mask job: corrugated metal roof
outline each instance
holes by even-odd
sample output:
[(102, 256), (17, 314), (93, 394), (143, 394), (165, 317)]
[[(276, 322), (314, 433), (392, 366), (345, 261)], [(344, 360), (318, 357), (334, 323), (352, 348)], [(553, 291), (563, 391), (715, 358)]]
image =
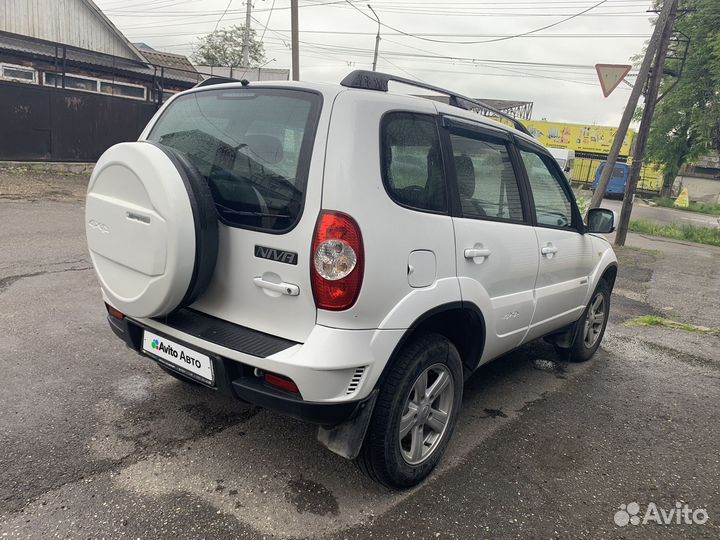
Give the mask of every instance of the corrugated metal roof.
[(166, 77), (170, 76), (174, 78), (189, 78), (196, 82), (202, 79), (195, 68), (185, 56), (147, 48), (148, 47), (138, 44), (138, 48), (146, 59), (154, 65), (165, 67), (164, 73)]

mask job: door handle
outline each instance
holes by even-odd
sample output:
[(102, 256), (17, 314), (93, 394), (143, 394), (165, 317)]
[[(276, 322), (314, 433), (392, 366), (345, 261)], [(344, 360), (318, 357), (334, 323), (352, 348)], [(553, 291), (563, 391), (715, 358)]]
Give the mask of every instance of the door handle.
[(485, 258), (489, 257), (491, 254), (491, 250), (484, 248), (468, 248), (464, 250), (464, 258), (469, 259), (475, 260), (476, 259), (482, 259), (474, 262), (483, 262)]
[(553, 255), (558, 252), (558, 248), (553, 245), (552, 243), (548, 243), (548, 244), (542, 247), (541, 249), (541, 253), (551, 259)]
[(299, 288), (297, 285), (283, 282), (279, 283), (276, 283), (265, 280), (261, 277), (256, 277), (252, 280), (258, 287), (290, 296), (299, 296)]

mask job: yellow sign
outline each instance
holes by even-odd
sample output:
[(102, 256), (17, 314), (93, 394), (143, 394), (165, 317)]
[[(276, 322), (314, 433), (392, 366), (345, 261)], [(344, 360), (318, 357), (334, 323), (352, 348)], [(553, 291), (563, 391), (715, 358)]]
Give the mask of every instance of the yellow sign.
[[(605, 154), (609, 152), (617, 130), (615, 127), (561, 123), (531, 120), (522, 120), (524, 124), (536, 139), (544, 145), (551, 148), (559, 148), (592, 153)], [(629, 156), (634, 134), (633, 130), (628, 130), (620, 151), (620, 156)]]
[(684, 188), (680, 194), (674, 202), (674, 206), (686, 208), (689, 206), (689, 195), (688, 188)]

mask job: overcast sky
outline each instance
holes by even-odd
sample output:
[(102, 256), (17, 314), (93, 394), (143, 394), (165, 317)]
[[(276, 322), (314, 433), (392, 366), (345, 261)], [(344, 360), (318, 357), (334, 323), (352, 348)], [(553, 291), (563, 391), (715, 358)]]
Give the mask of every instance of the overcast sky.
[[(533, 118), (617, 126), (631, 87), (623, 84), (608, 98), (603, 97), (593, 65), (597, 63), (628, 63), (631, 56), (639, 52), (652, 30), (649, 0), (426, 0), (373, 0), (369, 1), (385, 27), (381, 28), (379, 70), (414, 78), (476, 97), (534, 101)], [(377, 26), (365, 0), (353, 0), (354, 7), (345, 0), (299, 0), (300, 50), (300, 80), (338, 83), (351, 69), (371, 69)], [(246, 2), (240, 0), (94, 0), (132, 42), (142, 41), (157, 49), (190, 55), (197, 37), (215, 29), (244, 23)], [(252, 25), (265, 44), (268, 67), (289, 68), (290, 0), (254, 0)], [(588, 9), (586, 13), (529, 36), (498, 40), (557, 23)]]

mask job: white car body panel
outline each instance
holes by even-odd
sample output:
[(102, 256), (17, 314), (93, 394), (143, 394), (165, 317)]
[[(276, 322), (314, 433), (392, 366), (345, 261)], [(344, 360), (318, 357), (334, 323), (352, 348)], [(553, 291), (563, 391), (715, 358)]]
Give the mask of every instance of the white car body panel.
[[(405, 296), (431, 295), (421, 303), (429, 305), (460, 300), (459, 295), (452, 297), (434, 295), (441, 288), (416, 289), (408, 282), (408, 258), (414, 250), (426, 250), (434, 253), (436, 262), (436, 280), (457, 279), (454, 255), (454, 236), (452, 220), (448, 215), (441, 215), (404, 208), (390, 199), (383, 185), (381, 173), (379, 126), (382, 115), (389, 111), (409, 111), (435, 115), (436, 111), (434, 104), (428, 100), (360, 90), (349, 90), (338, 95), (335, 103), (328, 140), (323, 199), (323, 208), (347, 213), (357, 221), (361, 229), (365, 251), (365, 273), (359, 297), (353, 308), (340, 312), (318, 310), (317, 323), (326, 326), (351, 329), (385, 328), (384, 322)], [(403, 317), (392, 316), (393, 324), (406, 328), (423, 313), (416, 312)], [(353, 126), (352, 132), (348, 132), (347, 126)]]
[(534, 227), (537, 238), (538, 252), (545, 246), (555, 247), (558, 251), (551, 256), (541, 254), (535, 290), (537, 305), (527, 340), (532, 340), (578, 319), (584, 310), (589, 288), (589, 275), (593, 269), (592, 260), (593, 245), (591, 237), (572, 230), (561, 230), (552, 228)]
[[(538, 253), (535, 236), (531, 227), (525, 225), (466, 218), (454, 218), (458, 246), (456, 257), (463, 301), (471, 302), (481, 308), (486, 324), (485, 348), (481, 361), (486, 361), (520, 345), (524, 338), (533, 316), (534, 308), (533, 290), (538, 268)], [(483, 258), (465, 259), (464, 249), (481, 248), (490, 250), (490, 256)]]

